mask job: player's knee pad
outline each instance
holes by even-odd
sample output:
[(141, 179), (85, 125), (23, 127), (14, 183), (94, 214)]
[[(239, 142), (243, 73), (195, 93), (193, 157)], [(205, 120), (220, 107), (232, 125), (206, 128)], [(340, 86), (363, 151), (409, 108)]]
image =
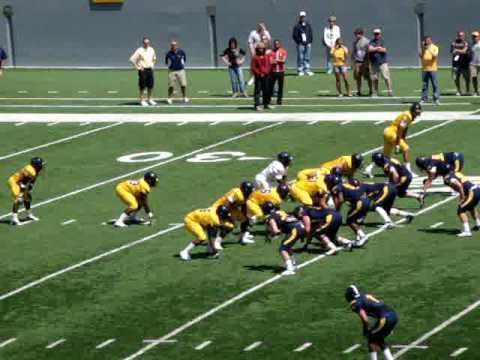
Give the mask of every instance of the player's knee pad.
[(283, 244), (281, 244), (279, 248), (279, 251), (282, 252), (284, 251), (289, 253), (290, 255), (292, 251), (291, 246)]

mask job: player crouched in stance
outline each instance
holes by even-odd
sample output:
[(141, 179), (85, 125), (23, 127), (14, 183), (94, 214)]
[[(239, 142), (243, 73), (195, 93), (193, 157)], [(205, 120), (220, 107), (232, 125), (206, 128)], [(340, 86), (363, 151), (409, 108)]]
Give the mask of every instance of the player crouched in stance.
[(322, 174), (327, 175), (335, 171), (341, 175), (349, 178), (353, 177), (356, 171), (361, 168), (363, 160), (363, 154), (353, 153), (355, 154), (341, 156), (338, 158), (324, 163), (320, 165), (320, 169), (322, 169)]
[(277, 156), (277, 160), (272, 161), (268, 166), (255, 176), (255, 185), (256, 189), (263, 190), (269, 190), (273, 188), (277, 187), (277, 185), (282, 183), (286, 183), (287, 179), (288, 172), (288, 168), (294, 158), (287, 152), (280, 152)]
[(213, 242), (212, 240), (218, 231), (222, 231), (223, 229), (232, 230), (234, 226), (232, 223), (232, 217), (228, 208), (224, 205), (221, 205), (216, 208), (208, 208), (195, 210), (186, 215), (184, 220), (185, 226), (188, 232), (195, 236), (195, 239), (188, 244), (185, 249), (180, 252), (180, 258), (185, 261), (191, 260), (191, 252), (196, 246), (207, 242), (207, 251), (208, 255), (217, 255), (217, 253), (213, 247)]
[(460, 198), (457, 213), (463, 225), (463, 231), (458, 234), (457, 237), (471, 237), (472, 235), (470, 228), (467, 211), (469, 212), (472, 218), (475, 219), (476, 224), (473, 229), (477, 231), (480, 229), (480, 219), (478, 211), (476, 208), (480, 200), (480, 187), (468, 180), (469, 179), (460, 173), (453, 173), (453, 172), (445, 178), (445, 183), (458, 193)]
[(27, 220), (36, 221), (40, 220), (32, 214), (31, 208), (32, 200), (31, 192), (38, 176), (43, 168), (45, 164), (44, 160), (38, 157), (33, 157), (31, 160), (29, 165), (27, 165), (18, 171), (9, 178), (8, 182), (14, 201), (12, 209), (12, 214), (11, 225), (19, 225), (20, 221), (18, 217), (18, 212), (21, 204), (23, 204), (27, 213)]
[[(383, 351), (384, 359), (389, 360), (394, 360), (393, 356), (384, 339), (390, 335), (396, 325), (398, 320), (396, 312), (388, 306), (382, 301), (377, 299), (369, 294), (360, 292), (355, 285), (350, 285), (345, 292), (346, 301), (350, 303), (351, 308), (353, 312), (357, 313), (361, 320), (363, 325), (363, 334), (367, 339), (368, 343), (369, 357), (370, 360), (377, 360), (377, 352)], [(369, 317), (375, 318), (376, 322), (372, 327), (369, 323)]]
[(284, 233), (285, 236), (281, 243), (279, 250), (281, 256), (285, 263), (285, 271), (281, 274), (286, 275), (295, 275), (296, 267), (296, 263), (293, 257), (292, 247), (300, 238), (302, 241), (306, 233), (305, 230), (304, 224), (294, 216), (286, 213), (285, 211), (276, 209), (274, 204), (270, 202), (267, 202), (262, 205), (262, 209), (266, 217), (265, 222), (267, 228), (267, 232), (272, 236), (276, 236)]
[(344, 249), (350, 250), (353, 245), (351, 241), (338, 235), (338, 232), (342, 223), (342, 216), (338, 211), (331, 209), (321, 209), (316, 207), (304, 206), (299, 206), (292, 211), (296, 217), (303, 222), (306, 231), (307, 241), (303, 249), (306, 250), (312, 239), (315, 238), (319, 240), (321, 244), (327, 251), (327, 255), (335, 255), (339, 250), (337, 246), (343, 246)]
[[(243, 244), (253, 243), (253, 237), (248, 230), (249, 225), (246, 213), (246, 204), (247, 200), (253, 191), (254, 187), (253, 183), (249, 181), (243, 181), (240, 186), (232, 189), (227, 193), (216, 201), (211, 207), (215, 209), (222, 205), (227, 207), (231, 213), (233, 223), (240, 222), (240, 228), (241, 232), (240, 241)], [(224, 231), (219, 232), (214, 242), (214, 246), (215, 250), (219, 251), (223, 250), (222, 241), (228, 232), (224, 230)]]
[(389, 178), (389, 182), (395, 185), (397, 192), (397, 196), (401, 198), (407, 197), (414, 198), (418, 201), (422, 208), (424, 204), (424, 194), (417, 194), (408, 190), (409, 186), (412, 181), (412, 173), (408, 170), (406, 166), (402, 164), (397, 160), (389, 157), (380, 152), (375, 152), (377, 153), (372, 154), (372, 161), (379, 167), (383, 169), (385, 175)]
[(436, 178), (440, 176), (445, 178), (451, 172), (460, 172), (463, 170), (464, 162), (464, 157), (463, 153), (455, 152), (446, 152), (444, 153), (436, 154), (429, 157), (420, 156), (416, 158), (416, 164), (419, 169), (427, 173), (427, 178), (424, 182), (424, 192), (431, 187), (432, 183)]
[(147, 214), (150, 220), (153, 218), (153, 214), (148, 203), (148, 196), (151, 191), (151, 188), (156, 186), (158, 182), (158, 176), (153, 172), (150, 171), (145, 173), (143, 178), (139, 180), (129, 180), (119, 183), (116, 188), (116, 194), (123, 203), (127, 205), (127, 208), (114, 223), (114, 227), (127, 227), (126, 221), (133, 223), (143, 223), (143, 220), (136, 218), (137, 212), (143, 208)]

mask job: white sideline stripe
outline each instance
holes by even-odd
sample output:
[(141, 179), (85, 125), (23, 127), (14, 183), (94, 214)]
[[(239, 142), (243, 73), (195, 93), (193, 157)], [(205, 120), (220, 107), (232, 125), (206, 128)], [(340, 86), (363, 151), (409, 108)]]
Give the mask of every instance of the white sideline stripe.
[(210, 122), (209, 126), (214, 126), (222, 122), (220, 121), (215, 121), (211, 123)]
[(51, 122), (46, 125), (48, 126), (54, 126), (60, 123), (58, 122)]
[(288, 93), (293, 94), (297, 94), (300, 92), (297, 90), (289, 90)]
[[(418, 349), (420, 349), (424, 350), (429, 348), (429, 346), (423, 345), (419, 345), (412, 348)], [(409, 345), (392, 345), (391, 348), (396, 348), (401, 349), (406, 347)]]
[(109, 339), (99, 344), (94, 348), (98, 349), (101, 349), (111, 344), (117, 340), (113, 338), (111, 339)]
[[(282, 274), (278, 274), (240, 293), (235, 296), (203, 313), (160, 338), (162, 340), (167, 340), (178, 335), (196, 324), (213, 315), (219, 311), (257, 291), (283, 278)], [(417, 216), (434, 209), (456, 198), (456, 196), (452, 196), (423, 209), (416, 213)], [(126, 360), (131, 360), (139, 357), (156, 346), (155, 344), (149, 344), (131, 355), (123, 359)], [(302, 263), (298, 267), (299, 269), (303, 268), (327, 257), (329, 255), (322, 254)], [(379, 229), (367, 234), (367, 237), (370, 238), (380, 233), (381, 233), (388, 229), (384, 226)], [(394, 223), (399, 224), (407, 221), (404, 218)]]
[(81, 90), (77, 92), (80, 94), (86, 94), (90, 92), (86, 90), (85, 90)]
[(375, 122), (374, 125), (379, 125), (385, 122), (385, 120), (382, 120)]
[(26, 124), (26, 122), (18, 122), (20, 123), (15, 123), (15, 126), (22, 126)]
[(67, 340), (63, 338), (61, 339), (60, 339), (46, 346), (46, 349), (50, 349), (54, 348), (62, 343), (66, 341)]
[(443, 222), (439, 222), (437, 223), (436, 223), (430, 226), (430, 228), (434, 229), (439, 227), (440, 226), (444, 224)]
[(353, 121), (350, 120), (346, 120), (348, 121), (344, 121), (339, 124), (341, 125), (346, 125), (351, 123)]
[(318, 90), (318, 93), (330, 93), (330, 91), (328, 90)]
[(65, 225), (67, 225), (73, 223), (77, 221), (76, 219), (72, 219), (65, 221), (60, 224), (64, 226)]
[(80, 123), (79, 126), (86, 126), (92, 124), (89, 122), (82, 122), (84, 123)]
[(311, 342), (307, 342), (297, 348), (292, 351), (296, 352), (301, 352), (312, 346), (312, 343)]
[(212, 341), (205, 341), (195, 347), (195, 350), (199, 350), (198, 351), (202, 350), (211, 344)]
[(62, 143), (85, 136), (104, 130), (117, 126), (121, 125), (123, 123), (119, 122), (115, 123), (109, 125), (93, 129), (70, 136), (37, 146), (25, 149), (18, 152), (13, 153), (2, 156), (0, 156), (0, 160), (4, 160), (10, 158), (33, 151), (45, 148), (54, 145)]
[(463, 347), (458, 349), (449, 355), (451, 356), (449, 357), (456, 357), (468, 350), (468, 348), (467, 347)]
[(344, 350), (343, 353), (346, 354), (350, 353), (354, 351), (360, 347), (362, 346), (359, 344), (354, 344), (354, 345)]
[(149, 343), (162, 344), (162, 343), (167, 344), (175, 343), (178, 341), (176, 340), (170, 340), (152, 339), (145, 339), (141, 342), (145, 343)]
[(153, 125), (157, 123), (156, 121), (150, 121), (152, 122), (145, 123), (144, 126), (149, 126)]
[(201, 94), (207, 94), (210, 92), (207, 90), (199, 90), (198, 93)]
[[(175, 157), (170, 158), (167, 160), (156, 163), (115, 177), (93, 184), (68, 193), (61, 195), (39, 202), (32, 206), (33, 209), (47, 204), (73, 196), (99, 187), (132, 176), (170, 163), (190, 157), (194, 155), (208, 150), (217, 147), (230, 143), (243, 138), (263, 131), (283, 124), (285, 122), (278, 122), (271, 124), (234, 136), (218, 142)], [(11, 215), (11, 212), (0, 216), (0, 220)]]
[(56, 94), (59, 92), (55, 90), (50, 90), (49, 89), (48, 94)]
[(31, 282), (23, 286), (1, 295), (0, 296), (0, 302), (8, 298), (25, 291), (31, 288), (39, 285), (49, 280), (94, 262), (122, 251), (138, 245), (163, 235), (180, 228), (184, 226), (182, 223), (178, 225), (172, 226), (140, 239), (126, 244), (77, 263), (66, 268), (62, 269)]
[(416, 346), (422, 343), (428, 339), (432, 336), (438, 333), (453, 323), (460, 319), (480, 306), (480, 299), (478, 301), (470, 305), (463, 310), (448, 319), (420, 337), (416, 340), (410, 343), (408, 346), (394, 354), (394, 359), (398, 358), (409, 351)]
[(242, 351), (248, 352), (253, 350), (261, 345), (263, 343), (260, 341), (256, 341), (258, 342), (255, 342), (243, 349), (245, 350)]
[(0, 348), (2, 348), (16, 341), (16, 338), (11, 338), (7, 340), (6, 340), (1, 343), (0, 344)]
[(308, 122), (308, 125), (313, 125), (319, 122), (319, 120), (316, 120)]
[(178, 123), (177, 126), (183, 126), (189, 123), (188, 121), (185, 121)]
[(118, 92), (118, 90), (111, 90), (106, 92), (109, 94), (117, 94)]
[(19, 90), (18, 93), (21, 94), (26, 94), (29, 92), (25, 90)]

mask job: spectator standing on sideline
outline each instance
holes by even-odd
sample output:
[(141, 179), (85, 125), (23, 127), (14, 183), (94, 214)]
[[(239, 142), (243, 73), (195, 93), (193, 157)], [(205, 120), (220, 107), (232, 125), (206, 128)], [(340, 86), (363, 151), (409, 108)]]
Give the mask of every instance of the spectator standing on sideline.
[[(268, 40), (268, 42), (271, 42), (271, 36), (264, 23), (258, 23), (256, 29), (252, 30), (249, 35), (248, 40), (248, 45), (250, 53), (252, 60), (256, 53), (256, 48), (259, 43), (262, 42), (262, 37), (266, 37)], [(254, 77), (253, 74), (248, 83), (249, 86), (253, 85), (254, 81)]]
[(297, 54), (297, 76), (303, 76), (306, 74), (313, 77), (314, 73), (310, 69), (311, 47), (313, 40), (313, 32), (311, 26), (306, 19), (307, 13), (304, 11), (300, 11), (299, 16), (298, 22), (294, 27), (292, 37), (296, 44)]
[(2, 47), (0, 47), (0, 77), (3, 73), (3, 64), (7, 58), (7, 54), (6, 53)]
[[(142, 46), (137, 49), (131, 57), (130, 60), (138, 71), (139, 80), (138, 80), (140, 104), (143, 106), (156, 105), (156, 102), (152, 98), (154, 83), (154, 76), (153, 72), (154, 66), (157, 60), (155, 50), (151, 47), (149, 38), (143, 37)], [(145, 88), (147, 91), (147, 96), (145, 99)]]
[(255, 110), (260, 111), (260, 93), (263, 97), (263, 105), (265, 109), (270, 109), (270, 91), (269, 76), (271, 72), (271, 56), (267, 55), (266, 52), (265, 45), (262, 43), (257, 44), (256, 52), (252, 59), (251, 64), (251, 71), (254, 76), (254, 82), (255, 86), (254, 91), (254, 106)]
[(328, 25), (324, 28), (324, 32), (323, 41), (325, 47), (326, 63), (326, 70), (329, 75), (333, 72), (333, 67), (331, 59), (331, 50), (334, 48), (336, 40), (341, 37), (341, 32), (340, 28), (336, 23), (336, 17), (331, 15), (328, 19)]
[(370, 76), (369, 67), (368, 52), (369, 44), (370, 40), (364, 36), (364, 29), (358, 28), (354, 31), (355, 39), (352, 46), (352, 65), (354, 78), (356, 82), (357, 90), (357, 96), (361, 96), (362, 79), (365, 79), (367, 82), (369, 90), (369, 96), (373, 95), (372, 94), (372, 82)]
[(232, 89), (232, 97), (236, 97), (240, 95), (247, 97), (245, 89), (245, 85), (242, 66), (244, 64), (246, 52), (238, 46), (238, 42), (236, 38), (233, 37), (229, 39), (228, 46), (221, 55), (223, 60), (228, 66)]
[(461, 96), (462, 94), (460, 81), (460, 77), (464, 78), (466, 90), (466, 94), (470, 94), (470, 81), (469, 66), (470, 62), (469, 55), (469, 45), (465, 38), (465, 32), (461, 31), (457, 33), (457, 37), (451, 44), (450, 51), (452, 55), (452, 76), (453, 76), (456, 88), (456, 95)]
[(178, 43), (174, 40), (170, 44), (170, 50), (166, 54), (165, 59), (165, 63), (168, 67), (168, 94), (167, 103), (172, 105), (172, 97), (174, 90), (175, 83), (179, 82), (179, 86), (180, 85), (184, 103), (188, 103), (190, 101), (187, 97), (187, 81), (185, 67), (186, 59), (186, 55), (184, 51), (178, 47)]
[(287, 50), (283, 48), (281, 42), (275, 39), (273, 49), (271, 55), (272, 69), (270, 89), (272, 92), (276, 84), (278, 85), (277, 92), (277, 105), (282, 105), (285, 71), (285, 65), (288, 55)]
[(368, 50), (369, 54), (370, 69), (370, 73), (373, 86), (373, 91), (372, 96), (377, 97), (379, 88), (379, 80), (380, 74), (384, 80), (387, 87), (388, 96), (393, 96), (390, 74), (387, 59), (387, 49), (384, 44), (381, 30), (377, 28), (373, 30), (374, 38), (370, 41)]
[(337, 38), (334, 48), (332, 48), (331, 53), (333, 63), (336, 82), (337, 93), (339, 97), (343, 96), (341, 89), (341, 81), (343, 78), (345, 89), (345, 96), (351, 96), (350, 87), (347, 76), (348, 76), (348, 72), (347, 61), (349, 52), (347, 47), (343, 45), (343, 42), (341, 38)]
[(435, 104), (439, 106), (439, 101), (440, 93), (438, 79), (437, 75), (438, 67), (438, 61), (439, 49), (433, 42), (431, 36), (425, 36), (424, 41), (422, 45), (422, 50), (420, 56), (422, 63), (422, 94), (421, 103), (424, 103), (428, 101), (428, 96), (429, 82), (433, 83), (432, 84), (433, 92), (433, 99)]
[(476, 31), (472, 33), (471, 59), (470, 62), (470, 74), (474, 92), (474, 96), (479, 96), (478, 82), (478, 78), (480, 71), (480, 33)]

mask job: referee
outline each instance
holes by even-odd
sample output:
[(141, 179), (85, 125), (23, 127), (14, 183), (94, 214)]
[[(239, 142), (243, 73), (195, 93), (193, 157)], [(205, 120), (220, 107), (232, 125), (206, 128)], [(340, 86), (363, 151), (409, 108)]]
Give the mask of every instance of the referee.
[[(144, 36), (142, 46), (137, 49), (131, 57), (130, 60), (138, 71), (139, 80), (138, 82), (140, 98), (140, 104), (143, 106), (156, 105), (156, 102), (152, 98), (154, 83), (154, 77), (153, 70), (156, 60), (156, 54), (154, 49), (150, 45), (150, 39)], [(147, 98), (145, 98), (145, 89), (147, 89)]]

